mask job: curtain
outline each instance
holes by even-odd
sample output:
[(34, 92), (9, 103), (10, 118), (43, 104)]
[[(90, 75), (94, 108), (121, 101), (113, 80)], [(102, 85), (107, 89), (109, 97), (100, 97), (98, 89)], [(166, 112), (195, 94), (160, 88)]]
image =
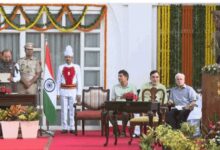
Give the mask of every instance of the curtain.
[(65, 63), (64, 54), (65, 47), (68, 45), (71, 45), (74, 51), (74, 60), (73, 58), (74, 63), (81, 65), (80, 64), (80, 33), (46, 33), (45, 36), (46, 40), (47, 39), (51, 54), (52, 62), (52, 64), (54, 71), (56, 77), (58, 66), (64, 63)]
[(16, 63), (19, 58), (19, 33), (0, 33), (0, 51), (5, 50), (3, 49), (8, 49), (12, 50), (13, 59), (14, 63), (15, 61)]

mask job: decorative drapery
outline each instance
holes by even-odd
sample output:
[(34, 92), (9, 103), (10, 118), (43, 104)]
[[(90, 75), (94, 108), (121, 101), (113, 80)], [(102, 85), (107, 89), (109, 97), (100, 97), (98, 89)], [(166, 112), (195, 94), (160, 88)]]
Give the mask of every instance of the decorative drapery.
[[(79, 6), (77, 5), (60, 5), (61, 7), (57, 14), (51, 13), (50, 9), (49, 8), (50, 5), (38, 5), (40, 4), (32, 5), (25, 5), (21, 4), (17, 5), (13, 5), (14, 7), (13, 11), (9, 14), (6, 14), (5, 10), (3, 6), (8, 6), (4, 4), (0, 4), (0, 13), (4, 19), (0, 24), (4, 26), (0, 27), (0, 31), (6, 29), (10, 26), (14, 29), (20, 31), (28, 30), (29, 29), (33, 29), (39, 31), (45, 31), (54, 28), (62, 32), (71, 32), (77, 29), (84, 32), (88, 32), (94, 29), (99, 25), (101, 21), (104, 17), (107, 12), (107, 8), (106, 5), (78, 5), (84, 7), (80, 16), (79, 19), (74, 18), (74, 16), (71, 11), (70, 6)], [(100, 9), (100, 13), (95, 20), (91, 23), (87, 25), (84, 25), (81, 23), (82, 21), (86, 15), (89, 8), (90, 7), (99, 7)], [(24, 8), (24, 6), (26, 7), (30, 6), (31, 7), (35, 6), (39, 6), (39, 8), (33, 19), (30, 18), (26, 12)], [(15, 24), (14, 20), (18, 12), (20, 12), (25, 21), (25, 24)], [(67, 14), (67, 19), (70, 21), (71, 25), (65, 26), (64, 26), (59, 23), (61, 20), (63, 15), (64, 15)], [(39, 21), (45, 12), (48, 19), (49, 20), (45, 23), (39, 23)], [(54, 6), (60, 6), (58, 5), (51, 5)]]
[[(10, 29), (19, 30), (17, 31), (35, 30), (39, 32), (43, 32), (52, 29), (56, 29), (64, 34), (76, 30), (83, 32), (89, 32), (95, 29), (99, 28), (102, 21), (104, 22), (104, 87), (107, 88), (107, 5), (100, 4), (0, 4), (0, 15), (1, 19), (0, 24), (0, 32), (3, 30)], [(62, 44), (59, 44), (62, 39), (60, 36), (56, 36), (56, 33), (45, 33), (47, 37), (57, 37), (58, 40), (51, 41), (52, 44), (55, 41), (59, 41), (54, 43), (57, 47), (53, 48), (55, 49), (59, 47), (62, 48)], [(78, 35), (75, 34), (69, 38), (73, 42), (77, 49), (79, 49), (75, 42), (79, 43), (78, 40)], [(97, 17), (87, 23), (85, 22), (91, 19), (85, 18), (92, 15)], [(24, 21), (22, 24), (17, 22), (18, 17), (22, 17)], [(64, 15), (65, 15), (66, 24), (64, 26), (61, 22)], [(13, 7), (11, 13), (5, 10), (10, 7)], [(41, 17), (47, 17), (46, 22), (41, 21), (46, 20)], [(16, 50), (15, 46), (11, 49), (15, 49), (17, 53), (20, 50)], [(56, 8), (56, 11), (51, 9), (51, 7)], [(77, 14), (72, 13), (77, 10)], [(29, 34), (31, 37), (31, 33), (27, 33), (27, 37)], [(79, 57), (74, 60), (78, 61)], [(36, 35), (32, 37), (36, 37), (38, 35), (34, 34)], [(82, 23), (84, 19), (86, 21)], [(60, 56), (59, 54), (54, 56)], [(59, 57), (58, 59), (63, 59)], [(1, 33), (2, 35), (5, 33)], [(1, 36), (2, 38), (5, 36)], [(94, 14), (95, 9), (95, 16)], [(53, 45), (49, 46), (52, 47)]]
[(157, 40), (157, 68), (161, 75), (161, 82), (167, 86), (167, 87), (171, 87), (175, 85), (175, 80), (174, 78), (176, 73), (181, 72), (186, 75), (186, 83), (196, 88), (201, 88), (201, 69), (204, 65), (211, 64), (215, 62), (212, 50), (213, 36), (214, 31), (215, 33), (215, 27), (212, 15), (212, 10), (218, 10), (219, 6), (213, 5), (161, 5), (157, 7), (158, 16), (157, 19), (158, 20), (157, 25), (158, 23), (157, 29), (158, 33)]

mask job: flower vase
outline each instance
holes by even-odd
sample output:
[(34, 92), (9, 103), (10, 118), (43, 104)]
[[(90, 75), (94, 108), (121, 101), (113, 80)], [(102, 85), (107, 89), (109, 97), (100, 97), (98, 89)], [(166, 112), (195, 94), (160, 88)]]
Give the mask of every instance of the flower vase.
[(5, 139), (16, 139), (18, 136), (19, 125), (19, 121), (1, 121), (2, 132), (4, 140)]
[(37, 138), (39, 126), (39, 120), (35, 120), (37, 121), (20, 121), (21, 130), (22, 134), (22, 138), (26, 139), (27, 138)]

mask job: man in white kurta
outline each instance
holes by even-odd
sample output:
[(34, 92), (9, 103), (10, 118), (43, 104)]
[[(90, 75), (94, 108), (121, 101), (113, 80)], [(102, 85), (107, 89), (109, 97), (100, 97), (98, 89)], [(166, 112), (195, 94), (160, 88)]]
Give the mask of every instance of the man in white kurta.
[[(74, 133), (74, 109), (73, 105), (76, 101), (79, 102), (81, 98), (82, 85), (81, 84), (81, 73), (80, 66), (76, 64), (73, 64), (73, 51), (72, 46), (68, 45), (65, 50), (64, 54), (66, 63), (62, 65), (60, 65), (58, 70), (57, 77), (57, 90), (58, 90), (57, 94), (57, 98), (61, 100), (61, 119), (62, 133), (67, 133), (69, 129), (69, 133)], [(69, 120), (69, 126), (68, 123), (68, 118)], [(68, 111), (69, 109), (69, 113), (68, 115)]]

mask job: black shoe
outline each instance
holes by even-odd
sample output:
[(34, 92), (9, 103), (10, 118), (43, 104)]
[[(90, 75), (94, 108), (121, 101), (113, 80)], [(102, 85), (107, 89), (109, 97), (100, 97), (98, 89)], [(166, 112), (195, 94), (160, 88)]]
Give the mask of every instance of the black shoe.
[(136, 134), (133, 134), (132, 137), (135, 138), (139, 138), (140, 136)]
[(64, 134), (69, 132), (66, 130), (62, 130), (61, 133)]
[(124, 132), (122, 131), (120, 135), (120, 137), (126, 137), (126, 132)]
[(77, 133), (73, 130), (70, 130), (69, 133), (73, 134)]

